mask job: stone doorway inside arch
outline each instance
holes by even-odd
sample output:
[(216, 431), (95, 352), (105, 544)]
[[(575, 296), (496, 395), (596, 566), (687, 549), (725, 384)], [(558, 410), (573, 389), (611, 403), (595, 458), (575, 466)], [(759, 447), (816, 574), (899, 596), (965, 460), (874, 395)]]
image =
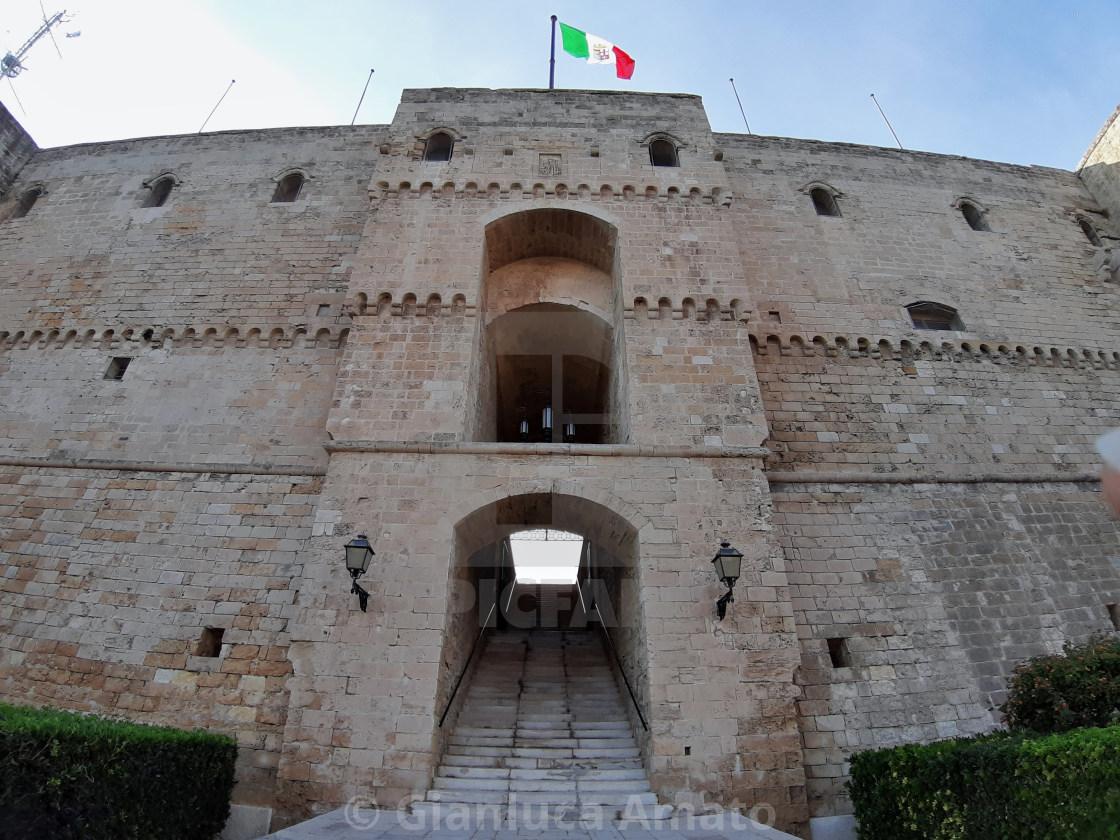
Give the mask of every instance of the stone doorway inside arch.
[(427, 796), (412, 807), (444, 821), (461, 814), (472, 820), (614, 819), (620, 816), (664, 817), (670, 808), (658, 804), (647, 773), (649, 695), (642, 622), (637, 597), (637, 535), (631, 524), (603, 505), (573, 496), (542, 492), (510, 497), (478, 509), (456, 525), (452, 604), (446, 622), (437, 737), (440, 761)]

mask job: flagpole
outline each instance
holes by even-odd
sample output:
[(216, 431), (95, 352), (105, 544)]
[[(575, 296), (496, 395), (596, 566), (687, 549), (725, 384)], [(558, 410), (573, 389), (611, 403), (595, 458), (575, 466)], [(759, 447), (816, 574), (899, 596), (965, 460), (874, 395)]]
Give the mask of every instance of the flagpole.
[(729, 79), (729, 80), (733, 88), (747, 131), (748, 135), (752, 133), (749, 126), (737, 89), (735, 85), (733, 77)]
[(904, 148), (897, 136), (894, 130), (878, 102), (873, 92), (870, 96), (874, 102), (900, 149)]
[(374, 73), (374, 69), (371, 69), (366, 81), (363, 91), (351, 122), (351, 126), (353, 126), (356, 120), (357, 115), (366, 94), (371, 79)]
[(549, 83), (549, 90), (554, 89), (555, 50), (555, 39), (557, 16), (551, 14), (551, 39), (550, 60)]
[(214, 107), (200, 128), (198, 133), (200, 134), (204, 131), (205, 126), (216, 111), (234, 84), (236, 80), (234, 79), (227, 88), (225, 92)]

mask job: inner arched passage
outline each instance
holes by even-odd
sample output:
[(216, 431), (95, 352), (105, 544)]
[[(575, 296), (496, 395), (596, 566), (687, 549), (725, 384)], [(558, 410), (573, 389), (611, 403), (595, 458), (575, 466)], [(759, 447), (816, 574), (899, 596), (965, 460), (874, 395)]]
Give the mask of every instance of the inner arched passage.
[[(485, 654), (487, 635), (524, 629), (579, 631), (605, 636), (617, 657), (619, 672), (629, 682), (643, 715), (648, 717), (649, 699), (644, 623), (638, 599), (638, 539), (636, 529), (627, 520), (602, 504), (578, 496), (541, 492), (506, 497), (483, 506), (463, 518), (455, 525), (450, 580), (451, 593), (445, 625), (437, 700), (439, 718), (453, 722), (456, 710), (453, 695), (458, 684), (469, 684), (473, 653)], [(582, 536), (576, 583), (567, 586), (519, 585), (515, 579), (509, 542), (511, 535), (544, 528)]]
[(610, 402), (613, 338), (611, 327), (602, 318), (571, 306), (543, 303), (529, 305), (503, 314), (487, 328), (487, 347), (495, 388), (494, 421), (496, 441), (605, 443), (613, 441)]
[(485, 441), (540, 443), (615, 443), (627, 440), (627, 398), (617, 261), (617, 233), (610, 223), (588, 214), (560, 208), (540, 208), (504, 216), (487, 225), (481, 301), (482, 317), (481, 345), (474, 377), (477, 396), (470, 437)]

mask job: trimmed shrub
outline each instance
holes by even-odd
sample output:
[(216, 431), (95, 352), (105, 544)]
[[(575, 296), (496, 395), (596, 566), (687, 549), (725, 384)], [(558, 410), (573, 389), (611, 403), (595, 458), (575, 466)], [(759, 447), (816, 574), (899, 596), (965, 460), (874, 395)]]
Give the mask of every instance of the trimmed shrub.
[(859, 823), (859, 840), (1118, 840), (1120, 836), (1120, 726), (1099, 729), (1086, 729), (1040, 737), (1005, 733), (924, 745), (909, 745), (854, 754), (851, 760), (851, 777), (848, 786)]
[(0, 839), (29, 840), (212, 840), (227, 820), (234, 779), (236, 741), (226, 736), (135, 724), (45, 709), (34, 709), (0, 704)]
[(1009, 682), (1009, 697), (1000, 708), (1007, 724), (1013, 730), (1030, 730), (1038, 732), (1060, 732), (1082, 727), (1098, 727), (1112, 725), (1120, 708), (1120, 639), (1098, 636), (1081, 645), (1066, 644), (1062, 654), (1036, 657), (1016, 667)]

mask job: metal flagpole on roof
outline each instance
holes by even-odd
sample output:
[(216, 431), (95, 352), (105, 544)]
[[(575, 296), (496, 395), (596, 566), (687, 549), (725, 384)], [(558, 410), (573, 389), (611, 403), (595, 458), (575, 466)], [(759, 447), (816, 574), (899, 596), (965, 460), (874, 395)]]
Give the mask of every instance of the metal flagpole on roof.
[(551, 38), (550, 59), (549, 82), (549, 90), (554, 89), (555, 52), (555, 38), (557, 19), (557, 15), (551, 15)]
[(375, 69), (371, 69), (363, 90), (363, 92), (360, 98), (352, 119), (351, 125), (352, 127), (355, 123), (358, 112), (366, 94), (371, 79)]
[(733, 88), (746, 128), (748, 135), (752, 133), (749, 126), (737, 89), (735, 85), (733, 77), (729, 79), (729, 80)]
[(875, 103), (878, 109), (900, 149), (904, 148), (877, 100), (874, 93), (871, 93), (870, 96)]
[(198, 133), (202, 133), (206, 125), (209, 121), (234, 84), (236, 80), (231, 80), (230, 84), (210, 113), (200, 128)]

